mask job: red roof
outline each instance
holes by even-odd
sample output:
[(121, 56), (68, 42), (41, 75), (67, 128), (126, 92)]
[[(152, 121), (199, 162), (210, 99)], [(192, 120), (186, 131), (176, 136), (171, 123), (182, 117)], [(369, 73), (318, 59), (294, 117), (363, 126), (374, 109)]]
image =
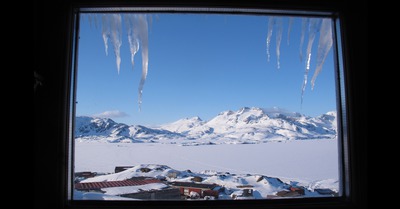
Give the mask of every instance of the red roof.
[(76, 183), (75, 185), (75, 189), (82, 190), (88, 190), (105, 188), (112, 187), (116, 187), (133, 186), (137, 186), (149, 184), (154, 183), (162, 183), (160, 180), (156, 179), (149, 179), (133, 180), (129, 179), (131, 180), (114, 181), (96, 182), (92, 182)]

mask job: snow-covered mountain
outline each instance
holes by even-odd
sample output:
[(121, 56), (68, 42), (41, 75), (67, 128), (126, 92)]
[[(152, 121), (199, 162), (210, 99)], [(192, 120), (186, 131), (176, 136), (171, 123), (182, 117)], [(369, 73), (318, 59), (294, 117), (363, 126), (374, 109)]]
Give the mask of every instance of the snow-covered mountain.
[(336, 137), (336, 112), (331, 112), (315, 117), (309, 117), (298, 113), (290, 112), (277, 108), (266, 109), (253, 107), (245, 107), (235, 111), (225, 111), (208, 121), (204, 121), (197, 117), (182, 119), (172, 123), (162, 125), (157, 128), (150, 128), (138, 125), (133, 126), (129, 126), (125, 124), (117, 123), (110, 119), (95, 118), (87, 117), (77, 117), (76, 122), (75, 137), (80, 140), (102, 140), (112, 142), (147, 142), (178, 143), (184, 145), (215, 144), (226, 143), (256, 143), (265, 142), (273, 140), (294, 140), (317, 139), (330, 139)]
[(182, 135), (175, 133), (171, 132), (167, 130), (158, 129), (154, 129), (139, 125), (129, 126), (125, 124), (121, 123), (117, 123), (111, 119), (105, 118), (99, 118), (83, 116), (78, 116), (80, 117), (76, 117), (75, 126), (75, 138), (81, 141), (93, 141), (116, 142), (154, 142), (160, 140), (178, 138)]

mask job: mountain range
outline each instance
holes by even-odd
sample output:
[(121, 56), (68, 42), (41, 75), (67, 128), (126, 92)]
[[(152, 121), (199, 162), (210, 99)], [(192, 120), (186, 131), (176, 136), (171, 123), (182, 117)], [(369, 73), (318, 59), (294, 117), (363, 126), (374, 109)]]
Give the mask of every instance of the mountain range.
[(285, 111), (279, 108), (270, 108), (244, 107), (236, 111), (229, 110), (222, 112), (210, 120), (204, 121), (198, 117), (186, 118), (156, 127), (147, 127), (140, 125), (127, 125), (122, 123), (118, 123), (108, 118), (101, 118), (82, 116), (77, 116), (75, 122), (75, 140), (80, 141), (121, 142), (133, 142), (142, 143), (146, 142), (157, 143), (163, 143), (185, 145), (222, 144), (250, 144), (274, 141), (296, 140), (319, 139), (335, 139), (337, 132), (337, 123), (335, 110), (316, 117), (311, 117), (303, 115), (299, 113)]

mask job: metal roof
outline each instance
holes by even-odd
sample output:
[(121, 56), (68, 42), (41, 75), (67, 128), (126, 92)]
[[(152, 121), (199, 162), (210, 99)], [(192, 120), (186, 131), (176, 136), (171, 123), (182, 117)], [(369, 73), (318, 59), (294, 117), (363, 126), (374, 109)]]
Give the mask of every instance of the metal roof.
[(105, 188), (112, 187), (116, 187), (133, 186), (137, 186), (149, 184), (154, 183), (162, 183), (160, 180), (152, 178), (148, 178), (150, 179), (131, 179), (119, 181), (114, 181), (94, 182), (90, 182), (76, 183), (75, 185), (75, 189), (82, 190), (89, 190)]

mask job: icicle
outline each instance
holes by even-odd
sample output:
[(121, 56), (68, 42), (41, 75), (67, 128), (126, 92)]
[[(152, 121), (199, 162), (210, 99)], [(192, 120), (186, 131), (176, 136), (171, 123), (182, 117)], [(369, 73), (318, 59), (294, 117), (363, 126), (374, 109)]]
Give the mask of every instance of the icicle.
[(105, 47), (105, 52), (107, 57), (108, 55), (108, 40), (110, 29), (109, 25), (110, 25), (108, 20), (110, 20), (106, 17), (108, 16), (107, 14), (103, 14), (102, 17), (102, 35)]
[(291, 44), (290, 43), (290, 35), (291, 29), (293, 22), (293, 17), (289, 17), (288, 27), (287, 38), (287, 45)]
[(302, 18), (301, 32), (300, 41), (299, 54), (300, 58), (300, 62), (302, 62), (303, 55), (302, 54), (303, 43), (304, 43), (305, 32), (307, 28), (308, 18)]
[(120, 48), (122, 44), (122, 36), (121, 15), (119, 14), (103, 14), (102, 19), (102, 34), (105, 46), (106, 55), (108, 55), (108, 40), (110, 39), (114, 49), (114, 51), (118, 73), (119, 75), (121, 59), (120, 52)]
[(142, 47), (142, 74), (139, 86), (139, 102), (138, 100), (139, 106), (139, 112), (141, 109), (142, 99), (143, 87), (147, 76), (148, 70), (148, 25), (146, 17), (146, 15), (138, 15), (138, 34), (141, 41)]
[(304, 75), (304, 79), (302, 88), (301, 99), (301, 103), (302, 105), (304, 93), (306, 86), (308, 77), (308, 73), (310, 68), (311, 60), (311, 53), (312, 47), (315, 37), (316, 33), (317, 33), (319, 28), (318, 27), (319, 19), (315, 18), (312, 18), (309, 23), (308, 43), (307, 46), (306, 52), (307, 58), (306, 63), (306, 67)]
[[(302, 89), (300, 90), (302, 90), (301, 93), (301, 104), (303, 103), (303, 99), (306, 86), (308, 78), (308, 73), (309, 69), (307, 67), (304, 74)], [(311, 53), (310, 53), (308, 58), (306, 59), (311, 60)]]
[(322, 66), (332, 46), (333, 42), (332, 35), (332, 31), (331, 20), (326, 18), (322, 20), (320, 31), (320, 36), (318, 45), (316, 67), (314, 74), (311, 81), (311, 87), (313, 90), (315, 82), (315, 81), (318, 75), (322, 69)]
[[(128, 40), (131, 54), (131, 58), (132, 68), (134, 65), (134, 58), (140, 47), (142, 50), (142, 74), (139, 86), (139, 112), (141, 108), (143, 88), (147, 76), (148, 70), (148, 27), (147, 16), (144, 14), (124, 14), (124, 20), (126, 25), (128, 36)], [(116, 63), (118, 72), (119, 75), (120, 69), (120, 65), (121, 61), (120, 50), (122, 44), (122, 40), (121, 36), (122, 32), (122, 19), (121, 14), (102, 14), (102, 35), (105, 47), (106, 56), (108, 53), (108, 40), (110, 40), (113, 46), (116, 59)]]
[(306, 68), (308, 71), (310, 67), (311, 57), (311, 52), (313, 43), (315, 39), (316, 33), (318, 32), (319, 28), (319, 19), (315, 18), (312, 18), (310, 21), (309, 25), (308, 42), (306, 50), (307, 59), (306, 64)]
[[(305, 36), (306, 30), (308, 25), (308, 41), (306, 50), (306, 54), (305, 69), (301, 91), (301, 106), (303, 102), (304, 93), (307, 85), (308, 80), (308, 76), (311, 64), (312, 49), (316, 34), (320, 31), (320, 37), (318, 45), (317, 58), (316, 65), (316, 69), (312, 78), (311, 83), (311, 88), (314, 88), (315, 81), (322, 68), (328, 53), (331, 47), (333, 42), (332, 35), (331, 20), (328, 18), (323, 19), (319, 18), (302, 18), (301, 25), (301, 30), (299, 51), (300, 63), (303, 59), (303, 47)], [(277, 69), (281, 68), (280, 67), (280, 48), (282, 36), (283, 26), (283, 22), (282, 17), (278, 17), (270, 16), (268, 23), (268, 29), (266, 41), (267, 49), (267, 59), (269, 63), (270, 57), (270, 51), (271, 37), (275, 26), (276, 28), (276, 47), (277, 65)], [(287, 36), (287, 43), (289, 46), (290, 40), (290, 35), (291, 29), (293, 22), (293, 17), (289, 17), (288, 29)]]
[(140, 82), (138, 90), (139, 96), (138, 100), (139, 106), (139, 111), (141, 110), (142, 98), (144, 84), (147, 76), (148, 70), (148, 27), (147, 16), (142, 14), (126, 14), (125, 17), (128, 33), (128, 39), (130, 47), (132, 68), (134, 65), (134, 58), (140, 47), (140, 43), (142, 46), (142, 73)]
[(268, 29), (266, 42), (267, 50), (267, 60), (269, 63), (270, 59), (270, 47), (272, 32), (273, 32), (274, 18), (275, 17), (271, 16), (269, 18), (268, 25)]
[(276, 38), (276, 48), (277, 64), (277, 69), (280, 69), (280, 47), (282, 38), (283, 28), (283, 21), (281, 17), (280, 18), (276, 18), (276, 25), (277, 29)]
[(125, 14), (125, 21), (128, 34), (128, 40), (130, 48), (131, 55), (131, 59), (132, 69), (134, 66), (134, 58), (139, 49), (140, 45), (139, 44), (138, 30), (135, 30), (134, 27), (139, 24), (137, 20), (137, 15), (129, 14)]
[(122, 36), (121, 15), (119, 14), (112, 14), (111, 17), (111, 42), (113, 45), (115, 55), (116, 59), (116, 63), (118, 72), (119, 75), (120, 69), (121, 58), (120, 53), (120, 48), (122, 44)]

